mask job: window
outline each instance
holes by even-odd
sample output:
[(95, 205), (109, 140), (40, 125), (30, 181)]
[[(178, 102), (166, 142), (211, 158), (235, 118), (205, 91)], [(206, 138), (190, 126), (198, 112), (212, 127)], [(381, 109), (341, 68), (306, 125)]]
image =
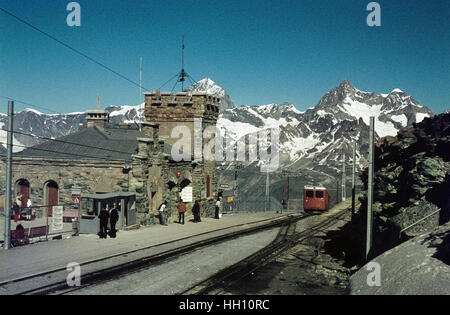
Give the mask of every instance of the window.
[(315, 193), (311, 190), (307, 190), (309, 191), (306, 191), (306, 197), (311, 198), (315, 197), (314, 196), (313, 193)]
[(316, 191), (316, 198), (323, 198), (324, 196), (324, 192), (322, 191)]
[(206, 196), (208, 199), (211, 195), (210, 186), (210, 177), (208, 174), (206, 177)]

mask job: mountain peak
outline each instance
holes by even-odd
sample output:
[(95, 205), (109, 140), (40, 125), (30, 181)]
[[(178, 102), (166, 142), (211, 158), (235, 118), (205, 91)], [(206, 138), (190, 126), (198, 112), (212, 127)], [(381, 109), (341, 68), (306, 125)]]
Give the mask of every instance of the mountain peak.
[(340, 83), (339, 87), (346, 89), (354, 89), (354, 86), (346, 79)]
[(220, 104), (220, 110), (222, 111), (226, 109), (233, 108), (236, 106), (224, 89), (218, 85), (210, 78), (206, 77), (197, 82), (189, 87), (186, 91), (193, 92), (204, 92), (220, 98), (221, 99)]
[(405, 92), (397, 88), (396, 88), (390, 92), (393, 93), (398, 93), (402, 94), (405, 93)]

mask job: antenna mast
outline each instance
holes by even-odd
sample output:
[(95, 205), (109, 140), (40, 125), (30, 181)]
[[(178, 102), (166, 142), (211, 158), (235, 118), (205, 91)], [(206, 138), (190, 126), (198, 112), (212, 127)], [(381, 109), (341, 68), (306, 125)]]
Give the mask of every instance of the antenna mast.
[(139, 95), (139, 106), (142, 101), (142, 55), (140, 58), (140, 78)]
[(187, 77), (191, 82), (193, 84), (195, 84), (195, 82), (191, 76), (184, 70), (184, 51), (185, 47), (184, 42), (184, 35), (182, 35), (182, 54), (181, 67), (181, 71), (179, 72), (173, 77), (161, 86), (158, 90), (159, 90), (175, 78), (177, 78), (177, 79), (172, 89), (172, 92), (180, 81), (182, 86), (182, 91), (184, 91), (184, 83)]
[(182, 35), (182, 67), (181, 71), (179, 75), (179, 79), (178, 82), (181, 82), (182, 86), (182, 91), (184, 91), (184, 84), (185, 78), (187, 75), (184, 69), (184, 47), (185, 49), (184, 42), (184, 35)]

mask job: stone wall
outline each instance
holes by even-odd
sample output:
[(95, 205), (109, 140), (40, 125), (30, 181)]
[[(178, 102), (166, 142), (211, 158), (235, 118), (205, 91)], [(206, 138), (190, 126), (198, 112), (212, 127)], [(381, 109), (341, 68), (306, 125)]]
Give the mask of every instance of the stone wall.
[[(34, 206), (45, 205), (44, 194), (44, 189), (47, 182), (52, 181), (57, 182), (59, 195), (58, 198), (60, 204), (68, 204), (73, 202), (71, 195), (73, 186), (81, 187), (82, 194), (99, 192), (128, 191), (129, 185), (129, 177), (128, 173), (124, 168), (124, 163), (120, 161), (69, 160), (59, 159), (46, 159), (14, 158), (12, 174), (13, 174), (12, 183), (13, 194), (17, 194), (17, 182), (22, 179), (28, 180), (30, 187), (30, 198)], [(1, 168), (5, 169), (6, 165), (3, 159), (1, 163)]]

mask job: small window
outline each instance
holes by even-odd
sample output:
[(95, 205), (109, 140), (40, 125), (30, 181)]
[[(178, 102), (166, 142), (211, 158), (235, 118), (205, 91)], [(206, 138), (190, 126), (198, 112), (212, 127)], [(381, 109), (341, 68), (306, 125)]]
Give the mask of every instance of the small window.
[(307, 191), (306, 192), (306, 197), (311, 198), (315, 197), (313, 195), (313, 191), (309, 190)]
[(324, 192), (322, 191), (316, 191), (316, 198), (323, 198), (324, 196)]
[(211, 182), (210, 177), (208, 174), (206, 177), (206, 196), (207, 198), (211, 197)]

